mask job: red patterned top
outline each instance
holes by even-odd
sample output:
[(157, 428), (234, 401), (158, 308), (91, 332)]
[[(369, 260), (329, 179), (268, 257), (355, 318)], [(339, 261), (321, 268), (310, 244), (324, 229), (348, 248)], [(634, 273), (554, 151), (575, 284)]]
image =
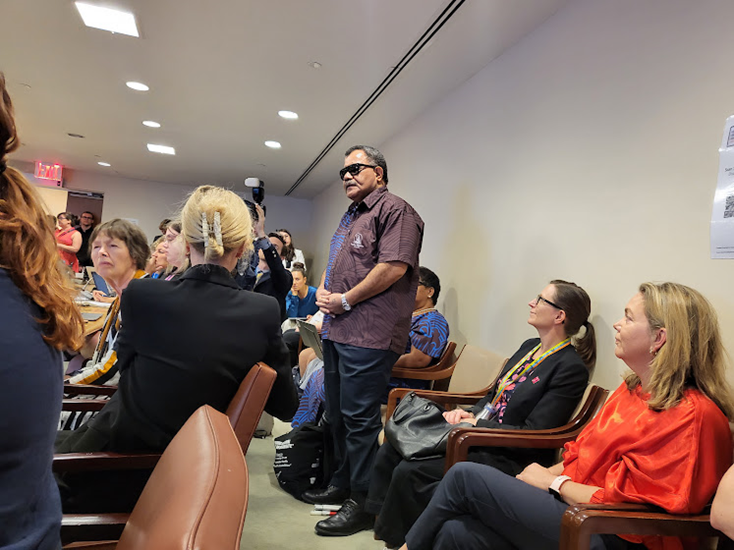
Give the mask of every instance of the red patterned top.
[[(673, 408), (659, 412), (650, 410), (645, 400), (650, 396), (638, 388), (630, 393), (624, 382), (612, 395), (594, 420), (586, 427), (575, 441), (566, 444), (563, 473), (576, 482), (602, 487), (591, 497), (593, 503), (609, 503), (628, 502), (653, 504), (675, 514), (699, 513), (712, 498), (720, 480), (732, 461), (731, 434), (727, 418), (711, 400), (695, 389), (686, 390), (683, 401)], [(643, 544), (652, 550), (677, 550), (687, 547), (687, 541), (675, 537), (627, 536), (621, 537), (629, 541)]]

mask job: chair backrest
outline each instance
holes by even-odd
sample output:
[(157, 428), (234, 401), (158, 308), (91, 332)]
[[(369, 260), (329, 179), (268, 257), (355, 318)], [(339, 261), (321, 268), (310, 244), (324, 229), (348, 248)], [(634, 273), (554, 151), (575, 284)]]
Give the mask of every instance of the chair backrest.
[(227, 417), (205, 404), (191, 416), (168, 446), (154, 470), (129, 519), (117, 546), (117, 550), (193, 550), (210, 548), (236, 550), (240, 548), (241, 537), (248, 500), (248, 473), (244, 456)]
[(242, 452), (246, 454), (251, 441), (261, 417), (277, 375), (275, 371), (264, 363), (260, 362), (253, 366), (241, 384), (237, 392), (226, 410), (226, 414), (240, 443)]
[(458, 357), (448, 389), (452, 393), (474, 393), (485, 392), (494, 381), (507, 359), (493, 352), (467, 344), (462, 350)]
[(303, 343), (307, 346), (312, 348), (316, 354), (318, 358), (323, 360), (323, 355), (321, 339), (320, 335), (315, 325), (299, 319), (297, 322)]

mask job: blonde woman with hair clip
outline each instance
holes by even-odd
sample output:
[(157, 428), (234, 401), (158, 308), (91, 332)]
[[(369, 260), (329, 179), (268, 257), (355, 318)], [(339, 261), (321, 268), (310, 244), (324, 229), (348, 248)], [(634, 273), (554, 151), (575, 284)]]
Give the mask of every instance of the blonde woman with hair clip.
[(62, 349), (76, 349), (81, 345), (83, 326), (81, 316), (73, 301), (74, 292), (62, 269), (52, 228), (40, 197), (19, 171), (7, 165), (6, 155), (17, 149), (20, 144), (15, 125), (12, 103), (6, 89), (4, 75), (0, 72), (0, 313), (0, 347), (2, 354), (0, 361), (0, 492), (3, 501), (0, 507), (0, 548), (31, 548), (45, 550), (60, 548), (61, 503), (51, 468), (55, 433), (61, 407), (63, 382)]
[[(121, 313), (126, 321), (118, 342), (118, 364), (121, 374), (119, 389), (97, 416), (79, 430), (62, 452), (107, 451), (162, 451), (191, 414), (204, 403), (224, 412), (250, 368), (261, 360), (276, 370), (277, 378), (265, 408), (268, 413), (288, 421), (297, 409), (298, 401), (291, 377), (287, 350), (281, 336), (279, 305), (274, 299), (240, 289), (230, 274), (239, 258), (252, 247), (252, 223), (245, 202), (233, 192), (215, 186), (201, 186), (191, 194), (181, 212), (181, 233), (191, 259), (191, 267), (179, 277), (165, 284), (149, 279), (133, 280), (123, 295)], [(143, 485), (130, 483), (126, 495), (115, 494), (115, 506), (120, 512), (133, 505)], [(82, 489), (70, 483), (72, 497)], [(107, 493), (104, 500), (109, 505), (111, 496)]]

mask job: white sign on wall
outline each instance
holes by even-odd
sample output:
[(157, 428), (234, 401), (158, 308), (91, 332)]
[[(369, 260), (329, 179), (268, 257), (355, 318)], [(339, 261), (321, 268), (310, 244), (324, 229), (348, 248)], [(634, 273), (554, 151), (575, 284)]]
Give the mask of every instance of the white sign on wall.
[(727, 118), (722, 139), (722, 143), (719, 150), (720, 158), (717, 187), (714, 199), (710, 232), (711, 242), (711, 259), (734, 259), (734, 115)]

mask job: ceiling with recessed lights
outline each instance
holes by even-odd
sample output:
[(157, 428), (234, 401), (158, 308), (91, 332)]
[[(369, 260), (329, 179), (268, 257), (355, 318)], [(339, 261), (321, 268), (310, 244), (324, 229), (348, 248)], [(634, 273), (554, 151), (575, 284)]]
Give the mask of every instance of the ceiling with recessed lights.
[[(219, 0), (213, 3), (196, 0), (85, 0), (86, 4), (132, 12), (141, 37), (137, 38), (86, 27), (72, 0), (3, 0), (0, 12), (4, 25), (0, 38), (0, 64), (14, 102), (23, 146), (13, 156), (13, 160), (59, 162), (69, 169), (136, 179), (183, 184), (213, 183), (244, 188), (244, 177), (263, 179), (269, 194), (311, 198), (337, 179), (344, 149), (355, 143), (380, 145), (424, 110), (536, 28), (562, 6), (567, 0), (360, 0)], [(137, 92), (125, 83), (143, 83), (150, 90)]]

